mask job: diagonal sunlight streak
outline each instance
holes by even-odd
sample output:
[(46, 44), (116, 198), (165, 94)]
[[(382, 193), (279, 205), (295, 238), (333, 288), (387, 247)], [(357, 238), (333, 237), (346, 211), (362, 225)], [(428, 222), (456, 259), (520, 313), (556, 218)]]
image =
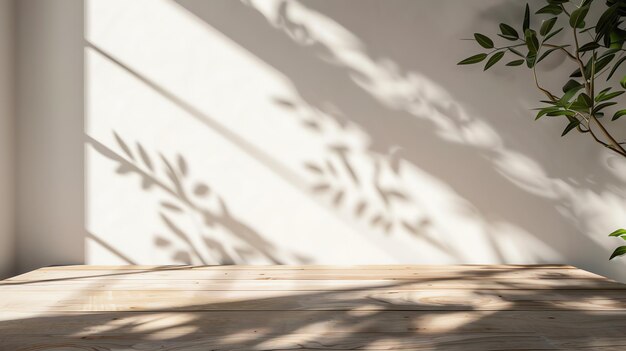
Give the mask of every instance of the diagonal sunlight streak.
[[(479, 242), (485, 247), (489, 247), (494, 240), (486, 238), (485, 233), (495, 233), (504, 228), (514, 236), (525, 236), (524, 230), (505, 223), (488, 223), (478, 215), (472, 205), (458, 195), (449, 186), (427, 174), (406, 160), (401, 159), (402, 168), (411, 170), (402, 175), (403, 179), (394, 175), (395, 181), (399, 181), (410, 190), (408, 198), (428, 203), (428, 209), (405, 207), (415, 213), (422, 213), (427, 222), (435, 222), (431, 229), (426, 227), (425, 231), (428, 236), (445, 243), (452, 252), (456, 249), (440, 236), (445, 233), (463, 232), (473, 239), (465, 239), (472, 241)], [(286, 106), (301, 117), (303, 124), (325, 129), (328, 139), (346, 140), (350, 143), (348, 149), (358, 156), (366, 160), (388, 159), (387, 155), (379, 155), (371, 151), (372, 138), (357, 126), (356, 132), (348, 127), (337, 126), (332, 123), (334, 117), (329, 111), (321, 111), (305, 102), (300, 97), (292, 98), (278, 95), (272, 98), (281, 105)], [(209, 25), (213, 25), (211, 19), (221, 11), (231, 11), (236, 5), (225, 8), (217, 6), (216, 8), (200, 3), (185, 2), (185, 5), (195, 5), (191, 9), (206, 12), (200, 12)], [(515, 261), (519, 254), (513, 246), (506, 248), (506, 255), (482, 251), (485, 257), (490, 257), (494, 260), (505, 256)], [(500, 233), (499, 245), (501, 249), (507, 243)], [(308, 168), (320, 169), (317, 165), (309, 167), (310, 163), (306, 163)], [(326, 29), (325, 24), (319, 24), (316, 28)], [(277, 43), (269, 41), (270, 49)], [(376, 223), (379, 219), (373, 216), (372, 223)], [(210, 13), (214, 16), (207, 18), (203, 16)], [(344, 194), (338, 192), (335, 199)], [(461, 217), (454, 220), (449, 219), (455, 216)], [(438, 218), (434, 221), (430, 221), (431, 217)], [(246, 43), (241, 43), (242, 47), (246, 48)], [(366, 135), (356, 137), (359, 133)], [(217, 29), (223, 30), (218, 24)], [(460, 247), (458, 252), (464, 251)], [(492, 250), (498, 250), (497, 246)], [(331, 37), (336, 33), (331, 33)]]
[[(406, 157), (406, 150), (419, 144), (406, 143), (419, 119), (434, 125), (432, 137), (460, 146), (442, 153), (465, 149), (459, 157), (469, 154), (507, 181), (498, 183), (493, 192), (505, 191), (502, 195), (522, 196), (522, 200), (544, 197), (565, 204), (578, 189), (559, 179), (551, 178), (536, 161), (508, 147), (490, 123), (470, 116), (446, 91), (420, 73), (405, 73), (393, 61), (378, 62), (368, 56), (366, 44), (331, 18), (295, 2), (241, 2), (151, 1), (113, 1), (88, 3), (88, 50), (112, 63), (165, 98), (227, 140), (271, 173), (262, 182), (254, 172), (246, 171), (238, 165), (253, 162), (236, 160), (216, 144), (202, 153), (200, 145), (211, 142), (194, 127), (182, 127), (189, 122), (172, 120), (175, 115), (149, 118), (158, 103), (129, 97), (137, 93), (121, 82), (110, 86), (99, 72), (99, 91), (111, 96), (93, 95), (95, 123), (87, 134), (106, 145), (112, 129), (161, 151), (173, 147), (199, 166), (205, 177), (220, 177), (216, 184), (245, 220), (267, 235), (270, 241), (294, 240), (288, 232), (296, 230), (307, 244), (319, 245), (316, 255), (326, 255), (325, 250), (339, 236), (346, 247), (363, 244), (365, 236), (376, 255), (366, 254), (363, 247), (336, 254), (347, 262), (353, 257), (383, 262), (543, 262), (563, 259), (568, 253), (560, 249), (569, 225), (544, 238), (541, 233), (556, 231), (563, 223), (551, 201), (535, 202), (541, 206), (530, 213), (549, 209), (554, 218), (539, 226), (514, 204), (494, 213), (484, 206), (491, 200), (474, 188), (469, 196), (457, 188), (464, 174), (447, 175), (448, 168), (427, 169), (431, 164), (421, 165), (419, 158)], [(338, 98), (367, 109), (376, 102), (386, 107), (393, 125), (386, 140), (379, 140), (386, 129), (381, 116), (367, 115), (370, 125), (361, 125), (352, 113), (363, 111), (357, 107), (346, 114), (332, 101), (311, 100), (311, 89), (324, 89), (324, 76), (303, 91), (302, 76), (291, 77), (295, 71), (313, 64), (324, 74), (349, 74), (351, 85), (337, 88), (351, 91)], [(416, 123), (403, 125), (392, 120), (400, 114), (393, 111), (407, 112)], [(299, 192), (298, 200), (285, 201), (286, 191), (278, 180)], [(292, 43), (293, 63), (289, 64), (290, 51), (283, 61), (276, 61), (287, 42)], [(600, 198), (590, 189), (587, 197), (605, 202), (609, 196), (619, 203), (621, 197), (609, 193)], [(301, 213), (305, 202), (316, 204), (297, 220), (290, 214)], [(597, 252), (603, 249), (587, 236), (580, 238)], [(246, 26), (231, 22), (220, 13), (238, 16)], [(272, 202), (257, 202), (277, 196), (282, 197)], [(563, 208), (564, 216), (572, 212), (570, 205)], [(422, 157), (437, 157), (422, 149)], [(396, 145), (394, 139), (399, 129), (402, 133)], [(352, 92), (352, 84), (363, 93)], [(242, 34), (253, 39), (241, 41)], [(300, 44), (307, 49), (298, 51)]]
[(134, 265), (138, 264), (130, 258), (119, 250), (115, 248), (102, 239), (88, 232), (87, 231), (86, 240), (92, 240), (112, 254), (117, 257), (126, 264), (130, 265)]
[(239, 148), (247, 153), (286, 180), (295, 187), (301, 189), (305, 188), (306, 184), (299, 177), (269, 155), (222, 125), (214, 119), (210, 118), (198, 109), (176, 95), (139, 73), (90, 42), (86, 40), (86, 47), (93, 50), (128, 73), (141, 82), (152, 89), (165, 98), (173, 102), (188, 114), (222, 135)]
[[(500, 174), (512, 184), (537, 197), (555, 200), (562, 204), (559, 210), (562, 215), (575, 222), (582, 233), (595, 231), (589, 218), (593, 218), (593, 224), (602, 216), (600, 220), (609, 221), (611, 216), (617, 217), (626, 215), (625, 190), (595, 192), (550, 176), (544, 170), (539, 163), (525, 155), (510, 148), (489, 123), (471, 116), (439, 85), (424, 75), (414, 72), (404, 72), (394, 63), (384, 59), (377, 61), (367, 55), (367, 48), (358, 37), (324, 14), (306, 7), (302, 2), (278, 0), (272, 1), (251, 1), (243, 1), (263, 16), (273, 27), (282, 31), (297, 44), (308, 48), (329, 65), (344, 68), (353, 82), (373, 98), (393, 110), (404, 111), (419, 119), (425, 119), (432, 123), (436, 132), (442, 140), (475, 148), (485, 155)], [(595, 236), (586, 240), (597, 245), (603, 237)], [(598, 210), (607, 208), (606, 203), (611, 203), (608, 207), (614, 209), (613, 213)], [(605, 240), (599, 245), (606, 245)]]
[[(537, 162), (507, 147), (497, 131), (486, 122), (472, 117), (441, 87), (425, 76), (415, 72), (402, 73), (399, 68), (392, 65), (382, 65), (367, 56), (365, 45), (353, 34), (325, 15), (308, 8), (298, 1), (273, 0), (267, 1), (248, 0), (244, 2), (264, 15), (273, 26), (282, 30), (297, 43), (304, 46), (320, 45), (327, 51), (324, 60), (331, 65), (342, 66), (350, 71), (350, 76), (358, 86), (382, 103), (393, 109), (405, 110), (417, 118), (425, 118), (435, 125), (441, 138), (450, 142), (471, 146), (490, 154), (497, 169), (514, 184), (537, 196), (563, 199), (571, 203), (573, 212), (582, 209), (581, 203), (587, 202), (583, 197), (594, 196), (603, 196), (609, 201), (623, 200), (626, 191), (622, 190), (615, 194), (613, 199), (607, 198), (610, 194), (588, 194), (578, 195), (582, 189), (575, 189), (560, 179), (549, 177)], [(429, 101), (444, 101), (448, 106), (437, 106)]]
[[(148, 79), (140, 79), (146, 75), (138, 72), (127, 63), (122, 63), (119, 58), (115, 58), (113, 53), (104, 52), (100, 45), (96, 46), (88, 37), (87, 39), (92, 50), (95, 50), (123, 68), (128, 72), (138, 78), (164, 96), (175, 102), (180, 102), (184, 110), (190, 113), (195, 117), (199, 117), (199, 113), (206, 117), (206, 113), (199, 112), (200, 108), (204, 111), (207, 108), (195, 107), (197, 103), (188, 103), (177, 97), (180, 93), (171, 93), (163, 89), (159, 89), (159, 85)], [(369, 235), (370, 239), (379, 248), (388, 252), (389, 257), (404, 257), (407, 259), (414, 257), (414, 252), (406, 245), (401, 244), (399, 245), (393, 243), (376, 235), (366, 228), (365, 228), (341, 215), (337, 217), (344, 222), (354, 228), (355, 233), (359, 233), (359, 237), (363, 237), (363, 235)], [(428, 236), (406, 238), (401, 240), (408, 240), (426, 243), (428, 247), (434, 247), (439, 249), (441, 258), (448, 256), (453, 249), (444, 244), (443, 246), (438, 240)], [(224, 133), (228, 128), (221, 128), (217, 131), (229, 138), (235, 134)], [(246, 147), (244, 151), (263, 149), (258, 147)], [(322, 205), (325, 209), (328, 205), (314, 198), (317, 203)], [(238, 146), (247, 146), (250, 144), (246, 144), (240, 142)], [(334, 215), (337, 216), (336, 212), (328, 211)], [(292, 184), (295, 178), (291, 177)], [(287, 135), (287, 133), (283, 133), (280, 135)], [(141, 68), (145, 71), (145, 66)], [(269, 158), (267, 158), (261, 161), (265, 161)], [(240, 137), (239, 141), (243, 140)]]
[[(300, 177), (289, 170), (266, 153), (248, 142), (199, 110), (186, 101), (147, 78), (119, 60), (115, 58), (87, 40), (86, 45), (88, 49), (103, 57), (112, 63), (118, 66), (133, 77), (153, 90), (163, 97), (172, 102), (191, 116), (217, 132), (250, 156), (278, 175), (294, 188), (300, 191), (306, 190), (306, 183), (302, 181)], [(377, 247), (381, 249), (386, 249), (390, 256), (397, 255), (397, 248), (386, 241), (375, 236), (371, 236), (371, 240), (376, 243)], [(442, 254), (446, 254), (446, 248), (440, 247), (438, 243), (427, 238), (424, 243), (442, 251)], [(362, 232), (354, 223), (339, 215), (333, 211), (328, 212), (339, 218), (347, 224), (355, 228), (357, 231)], [(326, 204), (316, 199), (313, 199), (318, 206), (327, 210), (331, 210)], [(409, 251), (406, 256), (410, 255)]]
[[(212, 251), (219, 251), (209, 256), (218, 255), (222, 257), (211, 257), (219, 264), (227, 264), (244, 263), (235, 261), (227, 245), (232, 241), (223, 237), (220, 243), (219, 238), (205, 236), (202, 229), (198, 231), (203, 243), (194, 242), (194, 237), (185, 232), (178, 226), (170, 215), (183, 212), (192, 217), (199, 217), (199, 221), (210, 227), (221, 226), (228, 234), (228, 238), (237, 240), (247, 248), (235, 248), (234, 251), (245, 251), (249, 254), (259, 254), (267, 259), (271, 264), (281, 264), (282, 260), (277, 257), (284, 257), (295, 256), (290, 259), (299, 263), (304, 263), (308, 260), (304, 254), (294, 254), (282, 253), (260, 234), (236, 218), (230, 211), (219, 194), (211, 194), (217, 198), (220, 208), (216, 210), (207, 206), (201, 200), (209, 195), (209, 187), (203, 183), (197, 183), (193, 196), (187, 192), (182, 182), (186, 181), (173, 172), (169, 173), (168, 178), (175, 184), (171, 185), (161, 180), (152, 167), (140, 166), (125, 157), (132, 157), (132, 153), (128, 152), (126, 156), (120, 155), (94, 139), (88, 136), (87, 141), (91, 148), (102, 156), (118, 164), (118, 173), (134, 175), (140, 177), (142, 185), (145, 189), (156, 188), (168, 196), (168, 200), (161, 201), (160, 217), (177, 238), (185, 243), (185, 250), (177, 251), (178, 255), (194, 255), (199, 262), (195, 262), (203, 265), (207, 264), (202, 248)], [(171, 240), (157, 235), (157, 246), (164, 247), (172, 246)], [(148, 152), (144, 150), (142, 158), (149, 160)], [(172, 164), (161, 154), (168, 167)], [(193, 263), (189, 258), (183, 261), (188, 264)], [(205, 188), (206, 190), (200, 192), (196, 190)], [(186, 164), (183, 158), (179, 158), (179, 164), (182, 160)]]

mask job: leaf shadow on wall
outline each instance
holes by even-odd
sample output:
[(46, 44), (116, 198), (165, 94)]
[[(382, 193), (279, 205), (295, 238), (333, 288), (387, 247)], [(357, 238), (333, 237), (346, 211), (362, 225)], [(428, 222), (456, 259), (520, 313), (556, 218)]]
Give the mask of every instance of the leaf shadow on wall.
[[(292, 110), (292, 115), (300, 119), (300, 123), (319, 132), (322, 128), (330, 130), (339, 128), (342, 132), (340, 139), (328, 145), (328, 153), (321, 156), (326, 157), (325, 166), (332, 168), (330, 173), (334, 179), (320, 177), (317, 183), (309, 188), (303, 187), (303, 183), (299, 177), (271, 155), (256, 147), (230, 130), (183, 99), (121, 61), (94, 43), (87, 42), (87, 46), (156, 92), (162, 97), (173, 103), (256, 159), (299, 190), (310, 190), (314, 193), (321, 194), (334, 187), (333, 199), (331, 208), (339, 209), (344, 202), (346, 208), (352, 204), (355, 219), (363, 218), (366, 224), (389, 235), (393, 230), (406, 232), (447, 256), (460, 257), (459, 252), (446, 243), (436, 239), (429, 233), (430, 219), (419, 206), (415, 198), (410, 196), (401, 183), (399, 160), (391, 155), (378, 155), (346, 144), (345, 139), (350, 136), (349, 131), (327, 119), (314, 122), (307, 120), (310, 116), (301, 116)], [(359, 156), (374, 172), (371, 180), (355, 170), (352, 165), (353, 156)], [(100, 245), (126, 262), (130, 263), (126, 257), (96, 236), (90, 234), (90, 238), (98, 241)], [(352, 183), (365, 185), (361, 188), (355, 188), (345, 183), (332, 183), (347, 172)], [(277, 97), (273, 102), (284, 108), (296, 109), (296, 102), (291, 102)], [(314, 161), (308, 161), (303, 165), (307, 170), (318, 176), (325, 175), (317, 171)], [(310, 261), (308, 258), (296, 255), (297, 262), (303, 263)], [(337, 172), (332, 163), (339, 161), (338, 167), (346, 172)], [(396, 212), (400, 207), (405, 210), (403, 216)], [(357, 195), (357, 203), (349, 203)], [(159, 240), (156, 244), (163, 245), (165, 241)], [(171, 221), (166, 221), (167, 226), (171, 228)], [(130, 150), (125, 145), (121, 150)], [(391, 175), (392, 184), (388, 184)]]
[[(171, 251), (171, 260), (184, 264), (241, 264), (260, 259), (269, 264), (281, 264), (282, 260), (274, 244), (267, 240), (259, 233), (234, 215), (222, 197), (205, 182), (192, 180), (190, 166), (183, 155), (179, 154), (170, 159), (162, 153), (158, 153), (158, 158), (153, 157), (141, 143), (137, 142), (133, 145), (114, 132), (114, 138), (121, 152), (117, 153), (92, 138), (88, 137), (88, 143), (100, 154), (117, 164), (116, 173), (125, 176), (136, 176), (140, 178), (141, 188), (145, 191), (158, 191), (162, 198), (159, 204), (159, 212), (158, 216), (169, 235), (155, 235), (154, 243), (157, 249)], [(197, 233), (192, 234), (176, 222), (190, 218), (196, 225)], [(310, 260), (304, 255), (292, 254), (290, 260), (300, 263), (306, 263)], [(212, 234), (218, 231), (226, 232), (226, 240), (215, 239)], [(182, 242), (183, 246), (175, 245), (174, 241)]]
[[(419, 168), (448, 185), (459, 198), (462, 211), (473, 213), (489, 238), (498, 238), (501, 223), (511, 224), (558, 253), (566, 261), (596, 271), (601, 264), (604, 272), (619, 276), (623, 274), (619, 266), (605, 266), (607, 250), (587, 236), (587, 231), (596, 230), (594, 222), (579, 216), (588, 208), (589, 199), (623, 201), (624, 193), (617, 184), (590, 181), (588, 167), (558, 156), (569, 151), (562, 144), (561, 149), (546, 152), (539, 143), (527, 143), (535, 137), (526, 123), (530, 119), (526, 110), (502, 115), (482, 106), (487, 112), (477, 118), (472, 116), (443, 88), (419, 71), (442, 76), (438, 81), (456, 95), (475, 101), (483, 90), (461, 91), (455, 76), (442, 71), (441, 56), (421, 55), (417, 49), (416, 36), (407, 34), (415, 22), (427, 27), (442, 19), (429, 14), (447, 4), (427, 2), (403, 1), (384, 3), (362, 1), (363, 10), (356, 13), (351, 2), (300, 2), (278, 1), (274, 12), (253, 2), (176, 0), (180, 5), (280, 72), (291, 81), (302, 101), (294, 101), (277, 96), (275, 102), (284, 107), (306, 105), (317, 111), (337, 110), (341, 113), (328, 113), (340, 126), (355, 125), (368, 136), (369, 143), (360, 151), (365, 154), (386, 155), (395, 154), (406, 165)], [(327, 196), (331, 202), (342, 202), (342, 192), (328, 190), (328, 182), (312, 182), (312, 192)], [(313, 163), (304, 161), (302, 166), (316, 172), (324, 167), (324, 158), (342, 158), (342, 149), (329, 145), (329, 155)], [(455, 58), (444, 58), (449, 64), (448, 72), (455, 68)], [(302, 120), (303, 127), (313, 129), (317, 127), (309, 120)], [(371, 25), (392, 18), (394, 25)], [(533, 259), (540, 262), (551, 259), (539, 256)], [(234, 22), (223, 12), (238, 17)]]

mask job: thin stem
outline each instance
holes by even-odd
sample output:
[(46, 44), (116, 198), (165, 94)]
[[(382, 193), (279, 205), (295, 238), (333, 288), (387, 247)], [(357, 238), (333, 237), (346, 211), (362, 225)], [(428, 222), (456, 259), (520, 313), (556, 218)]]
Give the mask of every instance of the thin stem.
[(592, 114), (590, 116), (591, 120), (595, 122), (598, 126), (606, 138), (610, 141), (611, 145), (607, 147), (617, 152), (623, 156), (626, 157), (626, 151), (613, 137), (598, 119)]
[[(592, 56), (592, 70), (589, 82), (585, 74), (585, 68), (578, 51), (580, 47), (578, 39), (577, 29), (573, 28), (574, 39), (575, 43), (575, 55), (572, 55), (568, 50), (562, 49), (568, 56), (577, 62), (583, 79), (586, 92), (592, 100), (592, 105), (589, 111), (589, 117), (587, 118), (581, 113), (577, 113), (587, 124), (585, 129), (579, 126), (576, 128), (583, 133), (590, 133), (595, 141), (622, 156), (626, 157), (626, 150), (622, 147), (622, 143), (617, 142), (604, 126), (593, 113), (594, 95), (595, 56)], [(546, 89), (539, 84), (535, 66), (533, 66), (533, 75), (536, 87), (548, 97), (552, 101), (557, 101), (556, 97)], [(609, 141), (609, 144), (597, 137), (591, 126), (591, 120), (599, 127), (602, 133)], [(569, 18), (570, 14), (561, 3), (561, 7)], [(550, 47), (557, 47), (551, 44), (542, 44)], [(593, 55), (596, 54), (594, 49)], [(603, 70), (600, 74), (604, 72)]]
[(586, 76), (585, 75), (585, 70), (584, 65), (580, 57), (580, 55), (578, 51), (580, 47), (579, 44), (578, 39), (577, 32), (576, 28), (573, 28), (575, 44), (575, 57), (579, 67), (584, 82), (585, 88), (588, 93), (590, 92), (590, 88), (589, 83)]
[(575, 61), (576, 61), (576, 57), (567, 50), (561, 46), (555, 45), (554, 44), (542, 43), (542, 46), (544, 46), (552, 48), (558, 48), (562, 51), (571, 59)]
[[(607, 146), (607, 143), (602, 142), (602, 144), (613, 150), (626, 157), (626, 151), (613, 137), (603, 125), (596, 117), (593, 113), (591, 113), (594, 109), (590, 109), (590, 116), (589, 114), (590, 121), (593, 121), (600, 129), (606, 138), (610, 141), (610, 145)], [(585, 75), (585, 70), (584, 65), (582, 62), (578, 51), (580, 47), (578, 40), (577, 32), (576, 28), (573, 28), (574, 37), (576, 48), (576, 56), (583, 79), (584, 80), (585, 88), (589, 96), (592, 100), (592, 105), (594, 100), (593, 89), (593, 77), (591, 77), (591, 84), (587, 81), (587, 77)], [(595, 61), (592, 56), (592, 74), (595, 66)], [(594, 134), (594, 139), (599, 142), (600, 142), (598, 138), (597, 139)], [(591, 124), (589, 124), (589, 128), (591, 131)]]
[(493, 53), (501, 50), (505, 50), (510, 48), (521, 47), (519, 46), (523, 46), (526, 44), (520, 44), (516, 45), (500, 47), (493, 47), (495, 48), (491, 51), (487, 53), (489, 55)]
[[(604, 69), (594, 76), (597, 77), (595, 78), (599, 77), (607, 71), (612, 68), (611, 65), (607, 65)], [(624, 52), (623, 52), (616, 58), (620, 59), (624, 56)]]
[(533, 68), (532, 68), (534, 80), (536, 87), (541, 91), (552, 101), (556, 101), (557, 99), (555, 95), (554, 95), (546, 89), (544, 88), (539, 84), (537, 75), (535, 67), (537, 66), (533, 65)]
[(596, 52), (597, 51), (593, 50), (591, 60), (591, 67), (590, 84), (590, 88), (589, 95), (591, 99), (592, 103), (592, 105), (590, 108), (592, 112), (595, 106), (595, 92), (594, 94), (595, 86), (595, 71), (596, 57)]

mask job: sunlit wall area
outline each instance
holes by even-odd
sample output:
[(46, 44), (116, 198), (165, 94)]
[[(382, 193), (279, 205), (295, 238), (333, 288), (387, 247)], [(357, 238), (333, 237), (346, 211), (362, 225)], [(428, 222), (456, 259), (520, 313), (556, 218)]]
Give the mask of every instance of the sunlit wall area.
[[(333, 1), (235, 0), (90, 0), (63, 14), (33, 1), (20, 5), (29, 16), (19, 27), (44, 32), (49, 40), (34, 38), (36, 32), (23, 30), (25, 45), (18, 53), (29, 59), (23, 65), (20, 106), (26, 116), (23, 129), (35, 146), (24, 136), (18, 169), (26, 179), (20, 188), (22, 248), (39, 247), (37, 262), (56, 261), (66, 253), (89, 264), (190, 264), (523, 263), (568, 263), (618, 279), (626, 279), (623, 262), (607, 262), (607, 256), (616, 243), (605, 236), (626, 219), (626, 165), (579, 134), (559, 138), (564, 122), (556, 119), (534, 122), (531, 110), (539, 100), (528, 70), (460, 68), (455, 63), (475, 52), (475, 44), (462, 40), (476, 31), (493, 32), (500, 22), (515, 21), (522, 4), (515, 1), (411, 1), (339, 0)], [(546, 74), (571, 71), (567, 62), (555, 56), (544, 65)], [(70, 60), (47, 55), (52, 43), (63, 42)], [(66, 233), (68, 249), (47, 241), (50, 231)], [(47, 11), (81, 21), (41, 21), (37, 14)], [(66, 33), (71, 23), (81, 27), (80, 36)], [(47, 77), (42, 87), (30, 82), (37, 75)], [(58, 104), (80, 95), (76, 104)], [(46, 220), (33, 224), (27, 216)], [(46, 102), (31, 106), (28, 99)], [(69, 203), (55, 201), (70, 195)], [(69, 205), (72, 215), (64, 218)]]
[(361, 232), (356, 223), (346, 220), (322, 199), (316, 199), (310, 191), (310, 179), (304, 164), (325, 152), (323, 141), (301, 126), (297, 114), (281, 105), (279, 100), (297, 100), (297, 94), (288, 77), (176, 3), (168, 1), (89, 1), (87, 13), (87, 160), (87, 196), (88, 262), (101, 263), (114, 259), (129, 262), (218, 263), (229, 263), (394, 262), (396, 256), (376, 236)]
[(14, 272), (15, 247), (14, 208), (14, 169), (15, 163), (14, 150), (14, 129), (15, 119), (13, 83), (14, 79), (13, 73), (14, 65), (14, 21), (12, 17), (13, 10), (13, 2), (9, 0), (1, 0), (0, 5), (0, 133), (0, 280)]
[[(94, 1), (88, 2), (86, 14), (87, 100), (87, 221), (89, 262), (268, 263), (334, 263), (569, 262), (615, 275), (620, 270), (604, 261), (611, 244), (604, 235), (624, 215), (623, 181), (611, 157), (581, 138), (557, 139), (559, 123), (533, 123), (528, 110), (536, 98), (527, 75), (498, 70), (479, 76), (477, 71), (458, 69), (455, 64), (471, 47), (460, 41), (471, 30), (497, 26), (508, 3), (497, 1), (470, 2), (358, 1), (358, 12), (354, 1)], [(553, 69), (561, 69), (562, 62), (552, 62)]]

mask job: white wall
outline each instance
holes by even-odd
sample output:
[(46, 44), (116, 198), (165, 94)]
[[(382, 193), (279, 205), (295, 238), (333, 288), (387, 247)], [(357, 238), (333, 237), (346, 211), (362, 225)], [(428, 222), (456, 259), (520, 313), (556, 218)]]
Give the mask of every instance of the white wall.
[[(538, 99), (528, 71), (496, 68), (484, 74), (480, 68), (457, 67), (455, 63), (477, 50), (471, 42), (459, 41), (475, 31), (494, 32), (499, 22), (517, 19), (515, 1), (305, 1), (93, 0), (85, 2), (85, 75), (76, 53), (82, 42), (71, 27), (78, 27), (79, 4), (64, 1), (71, 9), (27, 1), (20, 5), (21, 56), (28, 59), (20, 69), (20, 128), (20, 174), (28, 177), (20, 191), (21, 256), (36, 252), (22, 267), (79, 260), (96, 264), (133, 263), (156, 264), (179, 263), (568, 263), (626, 281), (624, 261), (608, 262), (606, 257), (617, 243), (605, 235), (626, 221), (626, 163), (596, 146), (584, 135), (559, 138), (564, 122), (551, 118), (534, 123), (530, 110)], [(79, 257), (83, 238), (78, 224), (83, 210), (87, 234), (85, 256)], [(85, 96), (84, 120), (75, 101), (84, 81)], [(569, 73), (566, 61), (553, 59), (547, 68)], [(86, 161), (83, 166), (79, 142), (84, 121)], [(85, 204), (78, 200), (83, 185), (80, 173), (84, 165)], [(60, 51), (44, 44), (68, 45)], [(60, 55), (48, 63), (49, 54)], [(68, 195), (74, 200), (59, 204)]]
[(14, 175), (15, 171), (14, 144), (14, 125), (15, 121), (14, 100), (14, 39), (13, 0), (0, 0), (0, 279), (11, 275), (15, 267), (14, 263), (15, 257), (14, 203)]
[(82, 0), (57, 0), (51, 1), (21, 0), (17, 2), (17, 88), (18, 96), (17, 143), (18, 161), (17, 172), (18, 182), (17, 221), (19, 270), (23, 271), (46, 265), (84, 262), (83, 179), (83, 21)]

